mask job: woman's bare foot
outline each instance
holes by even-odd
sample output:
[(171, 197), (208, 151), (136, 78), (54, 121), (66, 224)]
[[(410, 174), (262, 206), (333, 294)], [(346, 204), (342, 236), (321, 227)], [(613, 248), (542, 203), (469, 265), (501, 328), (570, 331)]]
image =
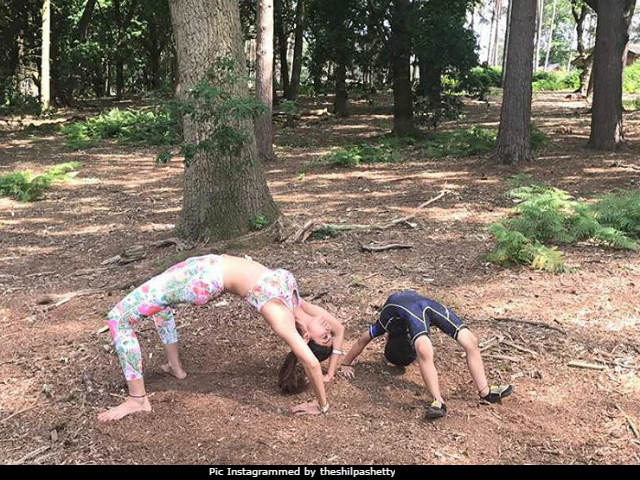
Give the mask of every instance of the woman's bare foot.
[(146, 396), (142, 398), (128, 397), (123, 403), (116, 407), (111, 408), (106, 411), (99, 414), (97, 419), (102, 422), (116, 421), (130, 414), (141, 412), (151, 412), (152, 408), (148, 399)]
[(184, 379), (187, 375), (186, 371), (180, 367), (173, 367), (168, 363), (163, 365), (162, 364), (161, 368), (164, 372), (173, 376), (179, 379)]

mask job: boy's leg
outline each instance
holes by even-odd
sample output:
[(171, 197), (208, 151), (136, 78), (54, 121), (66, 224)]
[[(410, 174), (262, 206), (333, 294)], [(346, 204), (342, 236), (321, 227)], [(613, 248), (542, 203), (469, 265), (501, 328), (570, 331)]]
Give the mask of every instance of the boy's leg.
[(153, 315), (152, 319), (156, 327), (157, 331), (164, 346), (168, 362), (160, 367), (163, 371), (172, 375), (179, 379), (184, 379), (187, 375), (183, 368), (179, 357), (178, 344), (178, 335), (172, 310), (168, 307)]
[(433, 346), (428, 336), (426, 335), (420, 335), (415, 341), (415, 347), (418, 359), (419, 366), (422, 377), (429, 392), (435, 400), (441, 403), (444, 403), (440, 390), (437, 371), (434, 364)]
[(482, 358), (478, 345), (478, 338), (467, 328), (460, 330), (457, 336), (457, 340), (458, 342), (466, 352), (466, 362), (480, 396), (483, 397), (489, 394), (489, 386), (486, 377)]
[(494, 403), (498, 402), (503, 398), (510, 395), (513, 390), (511, 385), (496, 385), (490, 386), (487, 381), (480, 350), (478, 346), (478, 339), (467, 327), (459, 331), (456, 339), (466, 352), (466, 359), (467, 365), (481, 398), (489, 402)]

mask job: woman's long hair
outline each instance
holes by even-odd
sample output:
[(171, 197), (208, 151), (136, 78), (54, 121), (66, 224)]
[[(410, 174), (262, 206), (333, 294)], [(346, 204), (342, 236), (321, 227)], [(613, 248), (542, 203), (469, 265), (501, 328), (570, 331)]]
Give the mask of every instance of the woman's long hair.
[[(307, 384), (304, 375), (300, 375), (296, 368), (298, 359), (292, 351), (286, 357), (284, 362), (280, 370), (278, 384), (282, 393), (289, 394), (299, 393), (305, 389)], [(331, 356), (332, 352), (332, 347), (321, 346), (313, 341), (309, 341), (308, 345), (311, 350), (319, 361), (322, 362)]]

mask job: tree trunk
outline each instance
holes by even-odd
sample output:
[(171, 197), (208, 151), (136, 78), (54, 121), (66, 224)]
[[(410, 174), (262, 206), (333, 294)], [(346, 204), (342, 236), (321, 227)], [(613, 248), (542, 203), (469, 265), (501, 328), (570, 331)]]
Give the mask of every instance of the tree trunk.
[(96, 0), (88, 0), (86, 4), (84, 9), (75, 34), (75, 38), (83, 43), (86, 40), (87, 36), (88, 27), (90, 23), (96, 2)]
[(344, 118), (348, 116), (348, 109), (347, 105), (348, 95), (346, 83), (347, 65), (342, 59), (336, 68), (336, 91), (334, 105), (334, 112), (336, 116)]
[(393, 5), (391, 25), (392, 30), (391, 37), (393, 80), (394, 110), (394, 123), (393, 134), (397, 136), (406, 136), (415, 133), (413, 113), (413, 104), (410, 77), (410, 43), (409, 20), (411, 5), (409, 0), (394, 0)]
[(273, 124), (272, 120), (273, 98), (273, 61), (274, 15), (273, 0), (258, 0), (257, 39), (256, 80), (256, 90), (259, 101), (267, 107), (268, 111), (256, 119), (255, 126), (256, 138), (260, 159), (264, 162), (273, 162), (275, 158), (273, 147)]
[(497, 65), (498, 52), (499, 40), (500, 22), (502, 14), (502, 0), (496, 0), (495, 9), (495, 13), (496, 23), (494, 31), (494, 37), (492, 40), (492, 55), (490, 63), (493, 66)]
[(537, 31), (535, 45), (535, 50), (534, 69), (538, 72), (540, 61), (540, 47), (542, 34), (542, 30), (544, 17), (544, 0), (538, 0), (537, 19)]
[(292, 100), (296, 100), (299, 92), (302, 67), (303, 43), (306, 18), (305, 11), (305, 0), (298, 0), (296, 11), (296, 21), (295, 38), (294, 53), (292, 69), (292, 74), (290, 86), (289, 99)]
[(512, 15), (510, 22), (512, 30), (519, 35), (510, 35), (508, 49), (509, 53), (506, 69), (504, 90), (499, 131), (494, 159), (506, 164), (514, 164), (532, 160), (530, 141), (530, 131), (532, 88), (532, 74), (536, 9), (536, 0), (519, 0), (513, 2)]
[(548, 70), (549, 61), (552, 44), (554, 30), (557, 4), (557, 0), (553, 0), (553, 6), (551, 22), (549, 34), (547, 43), (547, 47), (545, 61), (545, 71)]
[(41, 108), (43, 112), (49, 110), (51, 106), (50, 85), (50, 41), (51, 19), (51, 5), (50, 0), (43, 0), (42, 19), (42, 44), (41, 67), (41, 81), (40, 96)]
[(579, 77), (580, 81), (580, 84), (577, 92), (584, 94), (587, 86), (591, 68), (587, 64), (587, 58), (584, 42), (584, 23), (587, 17), (588, 7), (580, 0), (572, 0), (572, 14), (576, 23), (577, 58), (572, 63), (582, 70)]
[(611, 151), (615, 150), (624, 143), (622, 115), (622, 78), (625, 60), (624, 55), (629, 38), (628, 32), (635, 6), (635, 0), (609, 0), (605, 2), (598, 2), (598, 17), (593, 71), (594, 91), (590, 139), (589, 146), (594, 149)]
[(283, 92), (283, 96), (288, 99), (289, 96), (290, 86), (288, 64), (288, 37), (285, 32), (282, 0), (275, 0), (275, 26), (278, 42), (280, 61), (280, 81)]
[[(240, 119), (236, 125), (250, 138), (243, 146), (239, 155), (229, 155), (211, 151), (199, 151), (185, 168), (183, 208), (177, 228), (179, 235), (196, 240), (209, 239), (213, 240), (230, 239), (247, 233), (250, 229), (250, 220), (260, 215), (271, 223), (279, 219), (280, 213), (270, 194), (258, 156), (252, 122)], [(191, 88), (206, 77), (208, 71), (218, 58), (228, 57), (233, 59), (237, 70), (242, 76), (246, 75), (246, 65), (243, 51), (239, 7), (237, 0), (170, 0), (171, 16), (176, 43), (179, 71), (178, 98), (184, 99)], [(213, 127), (210, 122), (196, 121), (189, 117), (184, 117), (184, 136), (187, 143), (194, 144), (208, 137)], [(240, 81), (229, 87), (234, 95), (243, 96), (249, 95), (246, 81)]]
[(501, 86), (504, 87), (504, 83), (506, 68), (506, 64), (508, 57), (508, 47), (509, 39), (511, 32), (511, 15), (513, 3), (514, 0), (508, 0), (508, 6), (505, 33), (505, 38), (503, 51), (502, 64), (502, 69)]

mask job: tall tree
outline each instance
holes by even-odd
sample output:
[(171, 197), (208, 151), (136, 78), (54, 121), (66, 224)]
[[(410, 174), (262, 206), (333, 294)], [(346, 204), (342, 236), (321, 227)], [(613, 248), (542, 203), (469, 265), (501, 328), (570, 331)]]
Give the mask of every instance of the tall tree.
[(275, 156), (273, 148), (273, 127), (272, 120), (273, 94), (274, 22), (274, 7), (273, 0), (258, 0), (257, 34), (256, 90), (259, 101), (268, 109), (265, 113), (256, 119), (255, 125), (257, 145), (260, 158), (263, 162), (271, 162), (275, 160)]
[(278, 43), (280, 62), (280, 81), (284, 96), (288, 98), (290, 94), (290, 84), (288, 62), (288, 44), (287, 23), (286, 21), (284, 0), (275, 0), (275, 27)]
[(635, 0), (588, 0), (587, 2), (598, 14), (593, 72), (594, 90), (590, 138), (589, 145), (593, 149), (613, 151), (618, 148), (624, 141), (622, 110), (622, 77), (624, 69), (626, 48), (629, 40), (629, 27), (631, 23), (635, 7)]
[(587, 62), (587, 55), (584, 40), (584, 26), (589, 10), (588, 5), (582, 0), (571, 0), (572, 12), (576, 25), (577, 56), (572, 63), (581, 69), (579, 79), (580, 77), (580, 84), (577, 91), (583, 94), (585, 93), (590, 78), (592, 62)]
[(42, 111), (46, 111), (50, 109), (51, 105), (50, 84), (50, 46), (51, 24), (51, 5), (50, 0), (43, 0), (42, 17), (42, 43), (41, 66), (40, 98)]
[(556, 14), (557, 0), (553, 0), (552, 13), (551, 22), (547, 42), (547, 46), (545, 60), (545, 68), (544, 66), (545, 72), (548, 68), (550, 55), (552, 44), (554, 30), (556, 18)]
[(493, 39), (491, 40), (492, 44), (490, 65), (497, 65), (500, 26), (502, 15), (502, 0), (496, 0), (494, 13), (495, 19), (495, 28), (493, 31)]
[[(251, 219), (261, 216), (271, 223), (281, 215), (270, 194), (258, 156), (252, 122), (248, 120), (237, 120), (237, 128), (244, 132), (247, 139), (237, 153), (205, 150), (198, 151), (185, 166), (183, 207), (178, 227), (179, 234), (189, 238), (200, 239), (226, 239), (236, 237), (249, 231)], [(178, 99), (187, 99), (190, 90), (205, 78), (210, 77), (211, 68), (221, 59), (230, 59), (239, 73), (246, 74), (246, 67), (238, 4), (237, 0), (170, 0), (171, 16), (176, 43), (179, 73)], [(200, 121), (185, 115), (184, 122), (184, 136), (186, 142), (194, 144), (210, 136), (216, 127), (215, 121)], [(238, 81), (229, 86), (233, 94), (244, 98), (249, 94), (246, 81)], [(216, 89), (215, 78), (208, 78)]]
[(513, 33), (518, 31), (518, 35), (510, 35), (508, 49), (508, 56), (505, 76), (504, 89), (499, 131), (494, 159), (506, 164), (513, 164), (533, 160), (530, 143), (531, 102), (532, 98), (532, 72), (534, 48), (534, 38), (537, 0), (519, 0), (513, 2), (510, 22)]
[(296, 100), (299, 92), (300, 83), (301, 79), (304, 35), (306, 20), (306, 0), (298, 0), (296, 8), (296, 23), (295, 34), (294, 53), (292, 67), (292, 73), (290, 85), (289, 98), (291, 100)]
[(538, 5), (537, 8), (536, 20), (537, 22), (537, 32), (535, 42), (535, 49), (534, 68), (536, 71), (539, 69), (540, 61), (540, 49), (543, 29), (544, 11), (544, 0), (537, 0)]
[(392, 0), (391, 37), (394, 105), (394, 122), (393, 133), (397, 136), (406, 136), (414, 133), (413, 103), (410, 76), (410, 54), (411, 48), (410, 41), (409, 20), (412, 5), (410, 0)]

